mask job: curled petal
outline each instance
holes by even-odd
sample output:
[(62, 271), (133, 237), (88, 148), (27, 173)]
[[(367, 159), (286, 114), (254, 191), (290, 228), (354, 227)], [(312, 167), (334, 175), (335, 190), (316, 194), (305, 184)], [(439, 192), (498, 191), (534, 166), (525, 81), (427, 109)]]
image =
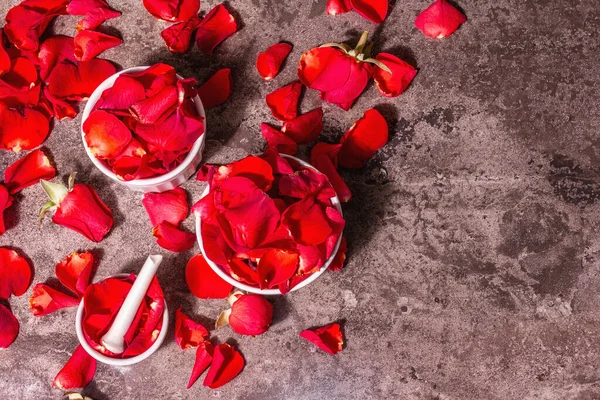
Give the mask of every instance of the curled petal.
[(99, 159), (109, 159), (114, 158), (121, 153), (132, 139), (132, 135), (130, 130), (121, 120), (111, 113), (101, 110), (96, 110), (90, 114), (83, 124), (84, 137), (87, 145), (91, 153)]
[(79, 21), (76, 27), (77, 31), (86, 30), (93, 30), (99, 26), (105, 21), (109, 19), (116, 18), (122, 14), (118, 11), (112, 10), (104, 0), (71, 0), (67, 7), (67, 13), (70, 15), (85, 15), (84, 19)]
[[(60, 13), (64, 13), (57, 10), (48, 10), (34, 9), (21, 4), (10, 9), (5, 18), (7, 23), (4, 27), (4, 31), (10, 42), (14, 44), (19, 49), (25, 51), (34, 51), (38, 50), (40, 37), (54, 17)], [(63, 1), (64, 5), (66, 6), (67, 1)]]
[(263, 289), (270, 289), (283, 283), (289, 280), (296, 271), (298, 267), (299, 258), (297, 253), (289, 252), (277, 249), (269, 249), (260, 259), (257, 270), (258, 271), (260, 288)]
[(196, 42), (199, 49), (204, 53), (209, 55), (213, 53), (215, 47), (230, 36), (237, 31), (237, 24), (233, 15), (231, 15), (224, 5), (220, 4), (215, 7), (203, 18), (198, 27), (196, 34)]
[(232, 277), (238, 281), (246, 283), (253, 285), (258, 286), (260, 280), (257, 271), (249, 266), (246, 261), (239, 258), (235, 257), (229, 261), (227, 265), (228, 271)]
[(203, 384), (213, 389), (219, 388), (233, 379), (244, 369), (245, 362), (241, 354), (231, 346), (227, 344), (222, 344), (214, 347), (213, 359)]
[(142, 83), (146, 91), (146, 96), (150, 97), (156, 94), (166, 86), (175, 85), (178, 79), (175, 70), (172, 66), (162, 63), (157, 63), (144, 70), (139, 72), (123, 74), (133, 78)]
[(38, 149), (31, 152), (7, 167), (4, 173), (4, 183), (9, 190), (11, 194), (15, 194), (24, 188), (32, 185), (38, 183), (40, 179), (50, 180), (56, 175), (56, 171), (43, 151)]
[(18, 335), (19, 331), (19, 322), (10, 310), (4, 305), (0, 303), (0, 349), (4, 349), (9, 347), (14, 341)]
[(291, 205), (284, 213), (282, 217), (282, 222), (289, 230), (297, 243), (305, 245), (317, 245), (323, 243), (329, 236), (333, 232), (327, 219), (325, 211), (322, 206), (309, 197)]
[(287, 159), (283, 158), (275, 148), (269, 147), (260, 157), (266, 161), (272, 168), (273, 174), (278, 175), (282, 175), (294, 173), (294, 171), (291, 166)]
[(362, 168), (366, 163), (375, 153), (379, 149), (388, 141), (388, 126), (386, 121), (382, 115), (375, 109), (369, 109), (364, 114), (362, 118), (355, 122), (353, 126), (345, 133), (341, 140), (341, 147), (339, 155), (339, 162), (341, 166), (348, 168)]
[(298, 76), (302, 83), (309, 88), (325, 92), (334, 90), (346, 84), (349, 78), (351, 70), (352, 59), (340, 50), (332, 47), (318, 47), (308, 51), (301, 56), (298, 71)]
[(73, 62), (77, 61), (74, 54), (74, 42), (72, 37), (58, 35), (50, 37), (43, 42), (40, 46), (38, 57), (40, 65), (40, 78), (45, 81), (46, 81), (55, 66), (59, 63), (66, 60)]
[(206, 328), (201, 324), (194, 321), (184, 313), (182, 312), (181, 308), (176, 309), (175, 330), (175, 340), (179, 346), (184, 350), (188, 348), (195, 348), (202, 344), (208, 338), (209, 334)]
[(0, 278), (0, 299), (8, 299), (11, 295), (20, 296), (25, 293), (30, 284), (32, 273), (29, 263), (15, 251), (11, 249), (3, 247), (0, 247)]
[(187, 195), (184, 189), (179, 187), (162, 193), (145, 193), (143, 198), (142, 203), (148, 215), (153, 226), (156, 226), (165, 221), (175, 225), (177, 225), (187, 217), (189, 211), (189, 207), (187, 201)]
[(303, 199), (310, 196), (316, 196), (320, 199), (327, 200), (335, 196), (335, 192), (326, 176), (319, 172), (312, 169), (303, 169), (288, 175), (282, 176), (279, 182), (279, 195), (300, 199)]
[(340, 328), (340, 324), (336, 323), (325, 325), (325, 326), (313, 329), (308, 329), (301, 332), (300, 336), (305, 339), (310, 341), (322, 350), (330, 354), (335, 354), (339, 352), (343, 349), (344, 340), (343, 339), (343, 335)]
[(186, 281), (190, 290), (196, 297), (204, 299), (213, 298), (226, 298), (232, 290), (233, 286), (226, 282), (215, 273), (206, 261), (203, 255), (199, 254), (190, 259), (186, 268)]
[(4, 234), (6, 229), (4, 219), (4, 211), (11, 206), (13, 202), (13, 198), (10, 194), (8, 189), (4, 185), (0, 184), (0, 235)]
[(200, 0), (144, 0), (143, 2), (144, 6), (155, 18), (169, 22), (178, 22), (186, 20), (197, 14), (200, 7)]
[(128, 181), (135, 179), (142, 179), (151, 177), (158, 174), (149, 166), (149, 155), (143, 155), (141, 156), (120, 156), (113, 162), (112, 169), (119, 180)]
[(255, 336), (265, 333), (268, 329), (272, 322), (273, 310), (272, 304), (262, 296), (255, 294), (243, 294), (233, 303), (228, 322), (232, 329), (238, 334)]
[(70, 358), (54, 379), (53, 386), (61, 389), (82, 388), (89, 384), (93, 378), (96, 370), (96, 360), (89, 355), (81, 345), (79, 345)]
[(88, 30), (81, 30), (76, 35), (74, 39), (74, 52), (75, 56), (78, 61), (89, 61), (106, 50), (117, 46), (121, 44), (122, 40), (119, 38), (96, 31)]
[(57, 98), (51, 94), (47, 87), (43, 87), (42, 100), (40, 101), (45, 101), (55, 118), (59, 120), (68, 119), (72, 119), (78, 114), (78, 110), (77, 106), (68, 101), (61, 99)]
[(130, 116), (129, 108), (134, 104), (142, 100), (146, 99), (146, 91), (143, 84), (136, 79), (122, 73), (115, 81), (113, 86), (103, 91), (98, 101), (95, 106), (96, 109), (111, 111), (118, 115)]
[(130, 113), (134, 116), (136, 120), (142, 124), (156, 124), (164, 122), (173, 112), (176, 108), (178, 104), (178, 91), (176, 86), (166, 86), (156, 94), (131, 105), (130, 109)]
[(193, 233), (187, 232), (180, 229), (176, 226), (168, 222), (162, 222), (155, 227), (152, 232), (154, 237), (157, 239), (157, 244), (163, 248), (175, 252), (183, 252), (189, 250), (194, 245), (196, 237)]
[(72, 307), (76, 307), (80, 303), (79, 299), (73, 296), (54, 289), (45, 284), (40, 283), (34, 286), (32, 295), (29, 300), (30, 305), (30, 309), (35, 316), (44, 316), (63, 308)]
[(24, 150), (30, 150), (42, 144), (50, 131), (49, 120), (44, 114), (37, 110), (29, 108), (25, 108), (18, 110), (3, 108), (0, 105), (0, 148), (17, 152)]
[(351, 0), (351, 3), (355, 11), (363, 17), (377, 24), (382, 23), (386, 17), (388, 9), (388, 0)]
[(287, 136), (291, 138), (299, 144), (307, 144), (317, 139), (322, 130), (323, 124), (323, 112), (321, 107), (315, 109), (286, 122), (283, 126), (281, 131)]
[(88, 61), (78, 63), (77, 65), (67, 62), (62, 62), (55, 66), (48, 80), (48, 88), (51, 93), (58, 98), (72, 100), (80, 101), (88, 98), (97, 87), (101, 83), (116, 72), (115, 66), (110, 61), (99, 59), (93, 59)]
[(353, 8), (351, 0), (328, 0), (326, 7), (326, 14), (331, 15), (335, 15), (345, 13), (351, 11)]
[(225, 102), (229, 97), (232, 91), (233, 82), (231, 76), (231, 72), (229, 68), (223, 68), (218, 71), (198, 89), (198, 94), (205, 108), (213, 108), (218, 106)]
[(279, 73), (281, 65), (285, 60), (291, 51), (293, 47), (287, 43), (278, 43), (271, 46), (264, 52), (259, 54), (256, 61), (256, 66), (259, 73), (264, 80), (267, 81), (272, 79)]
[(203, 341), (198, 347), (196, 351), (195, 362), (193, 368), (187, 387), (187, 389), (191, 388), (200, 376), (210, 365), (212, 361), (212, 356), (214, 353), (214, 347), (209, 341)]
[(343, 267), (346, 260), (346, 254), (348, 250), (346, 240), (343, 236), (340, 245), (335, 257), (329, 266), (328, 270), (335, 271), (340, 271)]
[(371, 66), (365, 63), (352, 60), (351, 62), (350, 73), (348, 80), (344, 85), (334, 90), (322, 93), (321, 94), (322, 99), (328, 102), (336, 105), (347, 111), (350, 109), (355, 100), (364, 90), (371, 76)]
[(197, 15), (193, 15), (190, 19), (168, 27), (161, 32), (161, 36), (165, 42), (166, 45), (169, 50), (174, 53), (185, 53), (189, 48), (192, 35), (200, 23), (200, 20)]
[(377, 67), (373, 73), (373, 77), (381, 94), (387, 97), (396, 97), (406, 90), (417, 73), (417, 70), (409, 64), (391, 54), (385, 53), (379, 53), (376, 57), (377, 60), (385, 64), (392, 72), (390, 74), (382, 69)]
[(436, 0), (433, 4), (419, 14), (415, 21), (415, 26), (426, 35), (435, 38), (443, 38), (449, 36), (458, 29), (458, 27), (466, 21), (466, 17), (458, 10), (445, 0)]
[(64, 286), (68, 288), (80, 298), (82, 298), (86, 288), (89, 284), (94, 265), (94, 258), (91, 252), (85, 252), (79, 253), (75, 252), (70, 254), (63, 260), (57, 264), (55, 269), (56, 275), (59, 280)]
[(268, 146), (274, 148), (280, 153), (288, 154), (292, 155), (297, 152), (297, 145), (295, 141), (278, 130), (265, 123), (261, 123), (261, 131), (262, 135), (267, 142)]
[(11, 69), (0, 77), (0, 99), (7, 107), (18, 108), (22, 106), (27, 106), (32, 107), (38, 105), (41, 87), (39, 84), (36, 67), (30, 60), (24, 57), (18, 57), (11, 60)]
[(243, 177), (249, 179), (258, 187), (265, 192), (270, 189), (274, 180), (272, 168), (267, 162), (259, 157), (253, 156), (248, 156), (244, 158), (227, 165), (221, 166), (217, 169), (213, 175), (210, 183), (212, 187), (220, 186), (226, 180), (233, 177)]
[(295, 81), (270, 93), (266, 97), (266, 102), (274, 117), (282, 121), (285, 121), (293, 119), (297, 116), (298, 104), (299, 99), (302, 89), (302, 83), (298, 81)]
[(338, 155), (342, 145), (337, 144), (333, 145), (322, 142), (314, 146), (311, 152), (311, 164), (321, 172), (327, 176), (337, 195), (341, 202), (346, 202), (350, 200), (352, 196), (350, 190), (343, 179), (339, 174), (337, 170), (338, 159)]

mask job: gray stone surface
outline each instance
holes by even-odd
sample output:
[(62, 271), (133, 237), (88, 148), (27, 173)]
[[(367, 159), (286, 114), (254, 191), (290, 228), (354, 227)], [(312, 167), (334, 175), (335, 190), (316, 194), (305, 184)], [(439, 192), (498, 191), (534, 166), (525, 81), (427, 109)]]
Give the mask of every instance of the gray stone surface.
[[(125, 44), (102, 55), (124, 67), (167, 61), (183, 75), (205, 80), (220, 67), (231, 67), (236, 90), (224, 106), (208, 111), (207, 162), (227, 162), (264, 148), (258, 125), (264, 121), (274, 122), (263, 100), (266, 93), (296, 78), (295, 67), (301, 53), (326, 41), (354, 41), (365, 28), (375, 34), (376, 51), (389, 51), (417, 64), (419, 73), (408, 91), (396, 99), (383, 99), (372, 83), (348, 113), (325, 103), (324, 137), (335, 141), (367, 108), (377, 107), (392, 126), (390, 141), (363, 170), (342, 172), (355, 196), (345, 208), (350, 261), (341, 273), (327, 273), (303, 290), (275, 300), (275, 323), (267, 334), (254, 338), (238, 336), (227, 327), (211, 333), (214, 340), (236, 342), (248, 363), (240, 376), (221, 389), (212, 391), (198, 383), (190, 390), (185, 389), (195, 354), (180, 350), (170, 337), (157, 353), (143, 363), (122, 369), (99, 364), (94, 381), (84, 391), (96, 399), (499, 399), (599, 399), (600, 283), (599, 203), (600, 119), (600, 8), (595, 0), (562, 1), (536, 0), (464, 0), (459, 2), (469, 20), (454, 36), (444, 40), (427, 39), (412, 25), (416, 15), (429, 4), (428, 0), (393, 1), (387, 21), (378, 27), (352, 13), (333, 18), (324, 15), (325, 1), (239, 0), (229, 4), (241, 21), (241, 30), (217, 48), (212, 58), (194, 50), (183, 56), (169, 55), (158, 33), (167, 25), (154, 20), (137, 0), (109, 1), (123, 16), (106, 24), (122, 34)], [(93, 184), (115, 214), (115, 228), (100, 245), (46, 221), (38, 231), (35, 216), (44, 199), (41, 187), (26, 188), (11, 211), (11, 229), (0, 238), (0, 245), (16, 246), (28, 255), (35, 265), (35, 284), (52, 277), (55, 263), (74, 250), (92, 250), (101, 258), (97, 279), (121, 271), (136, 271), (147, 254), (161, 252), (167, 257), (159, 273), (171, 310), (179, 306), (210, 325), (225, 305), (225, 301), (201, 301), (190, 295), (183, 276), (186, 262), (198, 249), (182, 254), (167, 253), (156, 245), (139, 196), (101, 176), (84, 154), (77, 119), (58, 122), (44, 147), (50, 150), (62, 180), (72, 171), (79, 171), (79, 181)], [(0, 352), (0, 398), (37, 399), (60, 398), (61, 392), (50, 387), (53, 378), (78, 343), (74, 328), (74, 308), (36, 319), (28, 310), (28, 294), (9, 301), (22, 326), (19, 337), (9, 349)], [(319, 351), (297, 335), (302, 329), (338, 320), (345, 321), (346, 349), (334, 357)], [(270, 83), (263, 83), (254, 69), (255, 55), (279, 40), (289, 41), (295, 46), (282, 73)], [(52, 29), (73, 35), (77, 18), (59, 17)], [(304, 112), (321, 104), (316, 93), (308, 91), (301, 105)], [(184, 187), (195, 202), (205, 185), (191, 180)], [(0, 153), (0, 171), (19, 156)], [(0, 6), (1, 15), (16, 2), (4, 0)], [(218, 2), (202, 1), (203, 13)], [(191, 216), (184, 226), (194, 229)]]

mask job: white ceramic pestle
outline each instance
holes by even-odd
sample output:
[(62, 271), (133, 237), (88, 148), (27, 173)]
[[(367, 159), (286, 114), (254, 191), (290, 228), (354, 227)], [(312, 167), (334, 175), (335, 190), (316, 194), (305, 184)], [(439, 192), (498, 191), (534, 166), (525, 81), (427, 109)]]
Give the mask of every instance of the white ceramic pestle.
[(124, 337), (131, 325), (141, 304), (159, 265), (162, 261), (162, 255), (150, 255), (146, 260), (124, 301), (111, 326), (101, 340), (103, 346), (112, 353), (119, 354), (123, 353), (125, 349)]

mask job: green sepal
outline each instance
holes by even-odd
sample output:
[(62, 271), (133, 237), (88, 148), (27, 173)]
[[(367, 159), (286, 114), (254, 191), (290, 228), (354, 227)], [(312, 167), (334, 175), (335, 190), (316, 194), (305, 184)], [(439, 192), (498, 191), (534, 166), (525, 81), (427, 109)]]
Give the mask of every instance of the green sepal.
[(368, 58), (362, 61), (369, 63), (370, 63), (375, 65), (381, 69), (391, 74), (392, 72), (387, 65), (386, 65), (382, 62), (373, 58)]
[(48, 200), (41, 208), (39, 214), (38, 224), (38, 228), (40, 227), (43, 219), (46, 214), (47, 213), (52, 210), (56, 208), (56, 202), (55, 204), (52, 200)]
[(42, 187), (49, 197), (52, 202), (56, 205), (60, 204), (69, 192), (67, 188), (63, 185), (47, 181), (42, 179), (40, 182)]

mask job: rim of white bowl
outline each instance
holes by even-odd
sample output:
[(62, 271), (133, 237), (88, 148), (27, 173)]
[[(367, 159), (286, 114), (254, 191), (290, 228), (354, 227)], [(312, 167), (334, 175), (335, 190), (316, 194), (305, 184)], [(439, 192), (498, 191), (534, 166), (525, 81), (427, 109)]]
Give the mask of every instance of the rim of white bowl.
[[(144, 360), (154, 353), (162, 344), (168, 331), (169, 319), (167, 304), (164, 300), (164, 306), (161, 331), (155, 341), (147, 350), (140, 354), (129, 358), (120, 359), (107, 356), (96, 351), (86, 340), (83, 332), (82, 323), (84, 308), (84, 299), (82, 298), (77, 310), (75, 323), (77, 336), (80, 343), (86, 352), (96, 360), (109, 365), (124, 366), (135, 364)], [(128, 277), (131, 274), (125, 273), (119, 273), (103, 279), (124, 277)]]
[[(156, 185), (168, 181), (183, 172), (194, 160), (198, 154), (203, 150), (206, 138), (207, 128), (205, 110), (198, 94), (193, 100), (199, 115), (204, 118), (204, 131), (194, 144), (183, 161), (174, 169), (162, 175), (156, 176), (151, 178), (135, 179), (128, 181), (121, 180), (97, 158), (92, 154), (85, 140), (85, 134), (83, 130), (83, 125), (103, 92), (114, 85), (114, 83), (119, 76), (124, 73), (130, 73), (141, 72), (151, 67), (149, 66), (139, 66), (125, 69), (110, 76), (97, 87), (89, 98), (86, 104), (82, 115), (81, 132), (83, 144), (87, 154), (93, 163), (103, 174), (120, 183), (131, 186), (143, 186)], [(183, 79), (178, 73), (177, 75), (178, 79)]]
[[(196, 214), (196, 233), (197, 239), (201, 252), (208, 264), (215, 273), (224, 280), (234, 286), (242, 290), (252, 293), (264, 295), (282, 295), (278, 289), (261, 289), (238, 281), (225, 272), (222, 268), (207, 257), (204, 248), (201, 233), (201, 222), (200, 217)], [(342, 230), (331, 255), (321, 267), (319, 271), (315, 272), (290, 290), (290, 292), (300, 289), (317, 279), (323, 272), (327, 270), (337, 254), (342, 240), (343, 230)], [(284, 154), (280, 154), (282, 157), (294, 160), (303, 166), (311, 169), (320, 173), (314, 166), (296, 157)], [(341, 204), (337, 195), (331, 198), (332, 206), (336, 208), (343, 217)], [(208, 185), (200, 197), (205, 197), (209, 192)]]

